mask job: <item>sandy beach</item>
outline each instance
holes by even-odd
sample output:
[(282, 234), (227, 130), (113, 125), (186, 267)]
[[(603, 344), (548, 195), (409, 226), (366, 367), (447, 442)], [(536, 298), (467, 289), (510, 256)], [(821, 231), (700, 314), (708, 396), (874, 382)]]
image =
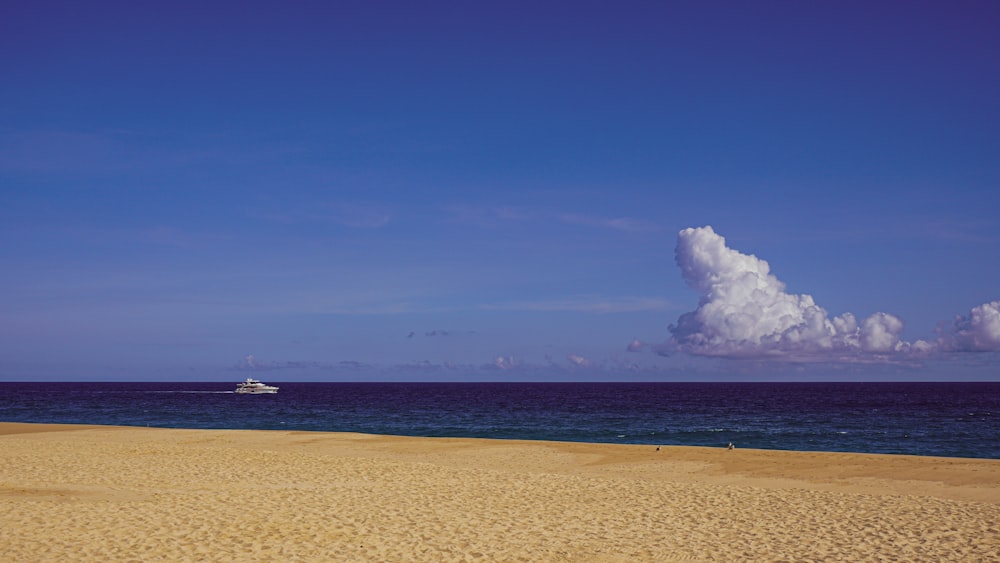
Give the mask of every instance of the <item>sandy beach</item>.
[(159, 429), (0, 423), (0, 558), (6, 561), (871, 561), (996, 561), (1000, 553), (1000, 460), (725, 449), (405, 437), (299, 432)]

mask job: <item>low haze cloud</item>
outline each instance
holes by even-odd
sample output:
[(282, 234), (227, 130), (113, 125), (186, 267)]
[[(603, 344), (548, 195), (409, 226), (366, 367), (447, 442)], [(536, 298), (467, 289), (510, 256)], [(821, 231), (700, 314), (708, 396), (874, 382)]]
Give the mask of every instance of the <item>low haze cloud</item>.
[(767, 358), (800, 361), (875, 361), (928, 355), (935, 352), (1000, 351), (1000, 300), (974, 307), (968, 317), (959, 316), (951, 328), (939, 331), (939, 338), (933, 342), (921, 340), (910, 342), (902, 340), (903, 320), (889, 313), (879, 312), (859, 321), (851, 312), (832, 317), (807, 294), (790, 294), (785, 291), (785, 284), (772, 274), (766, 261), (727, 247), (725, 239), (708, 226), (681, 230), (678, 236), (676, 259), (686, 283), (701, 294), (698, 309), (684, 314), (671, 327), (670, 348), (697, 355), (736, 358)]

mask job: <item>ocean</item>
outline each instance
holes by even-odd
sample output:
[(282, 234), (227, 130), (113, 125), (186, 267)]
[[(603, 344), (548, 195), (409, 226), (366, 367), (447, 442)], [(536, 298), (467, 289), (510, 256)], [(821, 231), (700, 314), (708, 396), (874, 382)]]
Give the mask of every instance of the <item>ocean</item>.
[(1000, 383), (300, 383), (268, 381), (281, 387), (276, 395), (235, 395), (235, 383), (132, 383), (0, 383), (0, 421), (15, 422), (87, 424), (216, 429), (254, 429), (347, 432), (434, 437), (465, 437), (662, 445), (727, 446), (787, 450), (858, 452), (1000, 459)]

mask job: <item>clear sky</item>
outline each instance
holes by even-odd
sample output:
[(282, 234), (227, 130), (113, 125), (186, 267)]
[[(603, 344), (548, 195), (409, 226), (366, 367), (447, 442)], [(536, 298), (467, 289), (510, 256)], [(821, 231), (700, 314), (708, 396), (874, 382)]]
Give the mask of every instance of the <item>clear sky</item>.
[(251, 375), (269, 382), (316, 380), (808, 380), (825, 379), (1000, 380), (1000, 3), (996, 2), (368, 2), (7, 2), (0, 11), (0, 380), (229, 380)]

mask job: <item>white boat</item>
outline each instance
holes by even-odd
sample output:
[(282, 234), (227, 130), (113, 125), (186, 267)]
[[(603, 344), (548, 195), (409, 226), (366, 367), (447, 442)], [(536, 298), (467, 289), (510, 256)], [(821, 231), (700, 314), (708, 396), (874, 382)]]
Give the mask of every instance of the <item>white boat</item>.
[(273, 394), (278, 392), (278, 387), (267, 385), (257, 380), (248, 377), (245, 382), (240, 382), (237, 386), (235, 392), (239, 394)]

